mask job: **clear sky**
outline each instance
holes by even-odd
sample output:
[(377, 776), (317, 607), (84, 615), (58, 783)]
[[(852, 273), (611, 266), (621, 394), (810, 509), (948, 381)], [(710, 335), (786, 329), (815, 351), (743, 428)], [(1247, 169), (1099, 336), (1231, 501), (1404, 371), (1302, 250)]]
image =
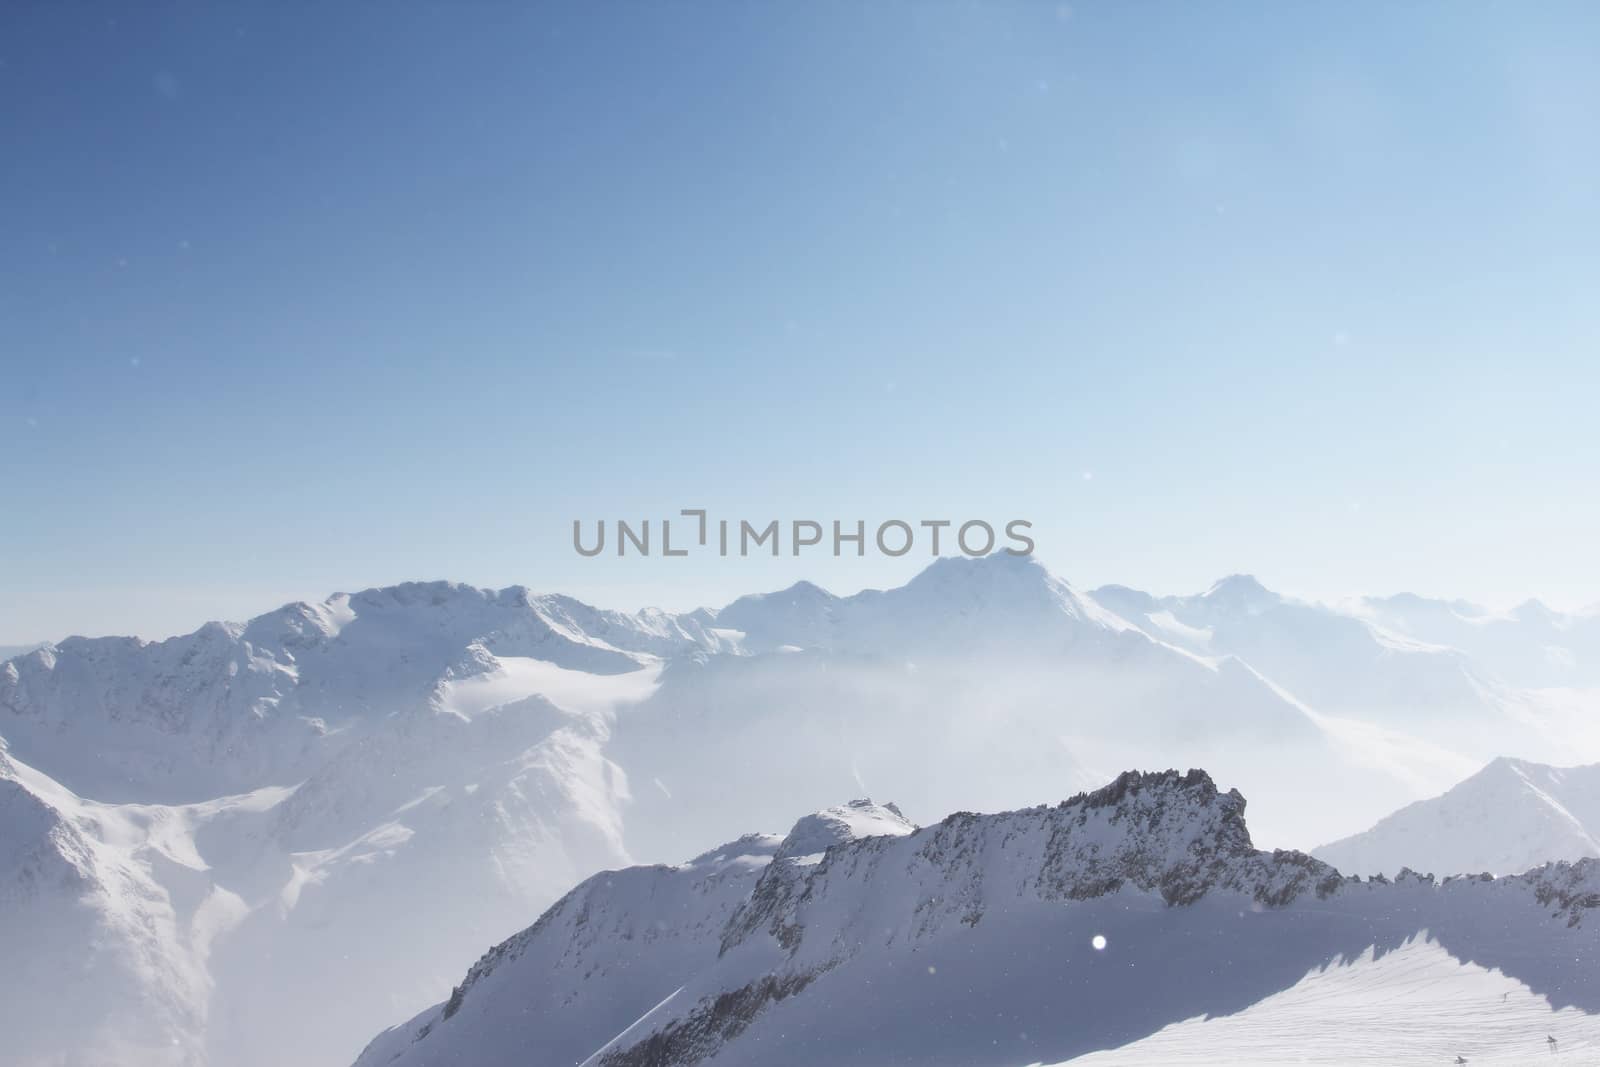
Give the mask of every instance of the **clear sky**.
[(1600, 298), (1600, 5), (1566, 4), (746, 3), (402, 4), (6, 4), (0, 14), (0, 643), (115, 631), (160, 636), (337, 590), (436, 576), (569, 592), (609, 606), (691, 606), (808, 577), (840, 592), (901, 581), (925, 560), (580, 559), (569, 545), (572, 519), (656, 517), (699, 505), (733, 518), (1030, 518), (1043, 560), (1073, 582), (1192, 592), (1235, 570), (1304, 596), (1408, 590), (1508, 604), (1534, 594), (1564, 607), (1600, 601)]

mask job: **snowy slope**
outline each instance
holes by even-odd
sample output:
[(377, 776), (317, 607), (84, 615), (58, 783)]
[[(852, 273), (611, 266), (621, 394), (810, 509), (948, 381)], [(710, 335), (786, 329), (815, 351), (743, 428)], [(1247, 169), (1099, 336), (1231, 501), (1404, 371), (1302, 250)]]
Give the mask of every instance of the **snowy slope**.
[(1501, 757), (1441, 796), (1411, 804), (1377, 823), (1370, 830), (1316, 849), (1316, 856), (1347, 871), (1394, 874), (1404, 867), (1441, 874), (1487, 872), (1510, 875), (1556, 860), (1600, 856), (1600, 765), (1560, 768)]
[[(321, 605), (292, 605), (243, 626), (214, 625), (166, 643), (71, 639), (0, 667), (0, 725), (14, 755), (16, 805), (57, 811), (64, 829), (45, 824), (0, 858), (0, 878), (33, 882), (40, 839), (99, 862), (76, 862), (107, 920), (30, 924), (11, 970), (52, 995), (79, 988), (73, 979), (39, 980), (35, 970), (137, 937), (123, 953), (140, 961), (107, 1000), (106, 1027), (126, 1047), (116, 1063), (167, 1063), (181, 1048), (199, 1064), (333, 1063), (353, 1053), (377, 1025), (429, 1003), (438, 984), (589, 872), (628, 861), (621, 834), (627, 778), (604, 752), (616, 707), (652, 693), (658, 669), (652, 651), (699, 645), (670, 621), (597, 612), (567, 600), (435, 583), (336, 597)], [(96, 1056), (108, 1040), (31, 1010), (11, 1021), (43, 1051)], [(84, 895), (55, 880), (62, 908)], [(429, 917), (405, 940), (391, 935), (421, 914)], [(94, 982), (116, 972), (109, 964), (92, 968)]]
[[(0, 958), (0, 1032), (7, 1064), (53, 1063), (70, 1049), (88, 1063), (197, 1064), (207, 995), (203, 971), (193, 960), (204, 951), (208, 918), (184, 915), (135, 853), (141, 851), (177, 868), (184, 864), (180, 849), (161, 849), (163, 812), (111, 810), (83, 801), (47, 777), (9, 757), (0, 742)], [(136, 850), (115, 847), (132, 837), (140, 842)]]
[(802, 862), (768, 862), (717, 934), (697, 915), (693, 971), (660, 976), (636, 1016), (596, 1043), (593, 1011), (547, 1011), (550, 963), (512, 968), (538, 944), (542, 959), (582, 968), (631, 948), (630, 932), (659, 912), (650, 901), (632, 923), (615, 912), (640, 895), (607, 897), (608, 909), (569, 923), (564, 902), (520, 938), (491, 952), (453, 997), (454, 1017), (428, 1016), (378, 1039), (358, 1065), (433, 1063), (480, 1067), (516, 1062), (661, 1067), (696, 1064), (1001, 1066), (1064, 1062), (1106, 1049), (1105, 1062), (1282, 1062), (1435, 1062), (1446, 1047), (1515, 1062), (1551, 1033), (1571, 1052), (1600, 1048), (1600, 915), (1600, 863), (1556, 865), (1515, 878), (1360, 882), (1300, 853), (1263, 853), (1252, 848), (1238, 792), (1221, 793), (1202, 772), (1123, 775), (1109, 786), (1058, 805), (994, 815), (958, 814), (922, 831), (842, 840)]
[(1461, 961), (1421, 933), (1385, 954), (1370, 949), (1309, 972), (1292, 986), (1232, 1014), (1187, 1019), (1125, 1046), (1072, 1059), (1073, 1067), (1143, 1067), (1152, 1063), (1180, 1067), (1232, 1067), (1237, 1064), (1279, 1065), (1289, 1063), (1386, 1067), (1453, 1063), (1458, 1055), (1470, 1065), (1587, 1064), (1600, 1060), (1600, 1038), (1593, 1013), (1570, 1005), (1553, 1011), (1550, 999), (1500, 970)]
[(914, 828), (894, 807), (858, 801), (802, 818), (786, 838), (751, 834), (678, 866), (641, 867), (595, 875), (551, 908), (534, 926), (490, 951), (469, 973), (447, 1001), (377, 1038), (358, 1061), (364, 1067), (393, 1063), (405, 1067), (453, 1063), (463, 1040), (469, 1040), (484, 1062), (515, 1063), (527, 1049), (538, 1048), (543, 1063), (575, 1063), (619, 1033), (703, 969), (715, 964), (723, 931), (772, 862), (790, 871), (804, 871), (829, 847), (868, 836), (909, 834)]
[[(353, 1033), (356, 1018), (390, 1020), (434, 1000), (437, 988), (490, 942), (523, 925), (527, 915), (594, 870), (628, 861), (621, 842), (622, 776), (603, 754), (604, 733), (579, 721), (553, 725), (551, 704), (532, 698), (463, 722), (446, 715), (400, 724), (322, 769), (258, 823), (220, 829), (206, 845), (241, 851), (227, 871), (217, 874), (253, 904), (251, 914), (215, 951), (212, 970), (227, 998), (214, 1012), (207, 1045), (213, 1063), (322, 1062), (334, 1049), (351, 1053), (371, 1033)], [(285, 1033), (284, 1015), (308, 1021)], [(338, 1014), (324, 1010), (331, 1000), (341, 1005)]]
[(1514, 685), (1530, 687), (1591, 687), (1600, 684), (1600, 611), (1560, 612), (1532, 599), (1508, 611), (1493, 611), (1468, 602), (1433, 599), (1410, 594), (1364, 598), (1353, 605), (1353, 613), (1370, 619), (1390, 630), (1429, 643), (1457, 648), (1473, 658), (1484, 671)]
[(256, 787), (297, 782), (385, 715), (426, 708), (451, 679), (493, 674), (507, 658), (524, 658), (593, 676), (634, 672), (658, 655), (698, 646), (698, 637), (669, 617), (602, 612), (564, 597), (533, 595), (519, 586), (496, 592), (436, 581), (334, 596), (322, 604), (292, 604), (243, 625), (212, 623), (189, 635), (151, 644), (134, 638), (69, 638), (0, 665), (0, 731), (19, 758), (45, 768), (76, 791), (102, 799), (183, 803)]
[[(444, 716), (408, 725), (426, 735), (384, 748), (364, 742), (297, 789), (270, 788), (192, 805), (108, 805), (86, 800), (12, 759), (0, 764), (0, 885), (7, 905), (0, 912), (6, 966), (0, 972), (0, 1030), (8, 1034), (7, 1064), (56, 1063), (55, 1055), (79, 1055), (89, 1064), (318, 1063), (352, 1049), (398, 1010), (415, 1009), (479, 950), (595, 868), (623, 862), (614, 770), (599, 753), (600, 739), (575, 726), (542, 727), (542, 740), (530, 745), (521, 721), (537, 731), (540, 719), (516, 708), (464, 724)], [(396, 780), (431, 783), (403, 801), (388, 793)]]
[(1448, 717), (1459, 731), (1485, 717), (1498, 718), (1499, 710), (1467, 655), (1455, 648), (1396, 635), (1367, 619), (1344, 614), (1326, 606), (1294, 600), (1268, 590), (1250, 575), (1236, 575), (1223, 579), (1202, 595), (1157, 598), (1116, 585), (1095, 590), (1093, 598), (1158, 638), (1202, 654), (1238, 656), (1321, 712), (1395, 724)]

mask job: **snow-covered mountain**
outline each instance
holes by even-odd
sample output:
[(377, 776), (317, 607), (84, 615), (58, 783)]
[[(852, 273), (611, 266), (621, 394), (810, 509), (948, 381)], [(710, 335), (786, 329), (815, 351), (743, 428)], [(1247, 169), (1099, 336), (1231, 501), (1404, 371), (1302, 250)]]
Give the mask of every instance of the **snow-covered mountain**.
[(389, 715), (430, 709), (462, 689), (481, 706), (515, 691), (516, 681), (476, 691), (473, 684), (535, 661), (546, 671), (605, 677), (636, 671), (647, 662), (706, 640), (670, 615), (602, 612), (561, 596), (534, 596), (520, 586), (496, 592), (435, 581), (332, 597), (322, 604), (295, 603), (241, 625), (211, 622), (192, 634), (152, 644), (132, 638), (70, 638), (0, 665), (0, 728), (20, 759), (50, 769), (66, 785), (101, 799), (182, 803), (275, 782), (297, 782)]
[(1370, 621), (1321, 605), (1293, 600), (1267, 590), (1252, 576), (1237, 575), (1221, 580), (1202, 595), (1157, 598), (1115, 585), (1096, 590), (1093, 597), (1155, 637), (1203, 655), (1232, 655), (1244, 660), (1318, 710), (1378, 722), (1407, 723), (1422, 719), (1449, 719), (1458, 730), (1499, 712), (1469, 657), (1455, 648), (1400, 635)]
[(903, 587), (838, 598), (805, 581), (783, 592), (743, 597), (715, 614), (716, 626), (742, 634), (742, 646), (753, 652), (789, 648), (881, 656), (998, 650), (1007, 654), (1056, 654), (1080, 642), (1106, 641), (1129, 628), (1128, 624), (1079, 593), (1033, 558), (1001, 554), (981, 558), (949, 557), (936, 560)]
[[(749, 837), (676, 869), (636, 869), (598, 877), (570, 894), (528, 930), (489, 952), (443, 1004), (372, 1042), (357, 1067), (490, 1067), (515, 1062), (623, 1067), (701, 1064), (915, 1064), (977, 1067), (1065, 1061), (1101, 1050), (1121, 1050), (1106, 1062), (1158, 1062), (1149, 1049), (1208, 1050), (1216, 1063), (1271, 1047), (1278, 1061), (1303, 1056), (1319, 1062), (1408, 1062), (1424, 1036), (1430, 1057), (1452, 1047), (1485, 1057), (1547, 1055), (1547, 1035), (1571, 1052), (1600, 1050), (1600, 914), (1600, 861), (1553, 865), (1513, 878), (1358, 880), (1300, 853), (1254, 850), (1238, 792), (1221, 793), (1204, 772), (1125, 773), (1109, 786), (1056, 805), (994, 815), (957, 814), (919, 831), (883, 814), (864, 826), (830, 818), (803, 820), (774, 851), (770, 839)], [(659, 958), (639, 941), (665, 916), (687, 914)], [(1324, 1008), (1321, 1029), (1274, 1030), (1310, 1001)], [(1355, 1031), (1349, 1022), (1369, 1015), (1382, 1024)], [(819, 837), (818, 821), (838, 828)]]
[[(11, 759), (0, 741), (0, 967), (0, 1043), (8, 1063), (195, 1063), (206, 1014), (207, 991), (203, 969), (194, 964), (226, 906), (226, 901), (197, 901), (186, 929), (171, 896), (159, 886), (155, 866), (181, 866), (183, 857), (170, 847), (169, 813), (159, 809), (110, 809), (79, 800), (54, 781)], [(123, 848), (114, 843), (138, 837), (148, 848)]]
[[(439, 981), (593, 870), (629, 861), (621, 833), (627, 778), (604, 753), (614, 708), (649, 693), (660, 651), (692, 643), (670, 621), (592, 611), (572, 601), (435, 583), (335, 597), (321, 605), (292, 605), (240, 627), (213, 624), (188, 637), (152, 644), (126, 639), (71, 639), (0, 665), (0, 733), (9, 743), (7, 787), (26, 818), (0, 825), (0, 880), (29, 886), (34, 911), (13, 913), (27, 927), (26, 954), (8, 952), (6, 975), (34, 993), (121, 1006), (105, 1015), (105, 1038), (20, 996), (0, 999), (0, 1031), (40, 1035), (37, 1049), (89, 1060), (115, 1044), (118, 1063), (259, 1064), (331, 1062), (366, 1038), (357, 1027), (425, 1004)], [(103, 952), (129, 965), (80, 965), (83, 954)], [(39, 969), (66, 966), (72, 979), (41, 979)]]
[(1394, 596), (1365, 598), (1353, 605), (1353, 613), (1373, 621), (1390, 631), (1432, 644), (1454, 648), (1473, 658), (1485, 672), (1514, 685), (1533, 687), (1591, 687), (1600, 684), (1600, 611), (1592, 610), (1574, 613), (1557, 611), (1534, 599), (1499, 613), (1464, 601), (1447, 601), (1400, 593)]
[[(379, 1038), (362, 1054), (361, 1063), (450, 1063), (450, 1034), (471, 1028), (489, 1035), (477, 1051), (489, 1062), (515, 1062), (519, 1051), (536, 1046), (547, 1063), (577, 1063), (656, 1005), (664, 995), (715, 963), (724, 930), (768, 874), (770, 864), (797, 873), (818, 862), (827, 848), (866, 836), (908, 834), (915, 829), (894, 806), (857, 801), (803, 818), (786, 837), (750, 834), (678, 866), (639, 867), (597, 874), (568, 894), (527, 930), (490, 950), (445, 1001)], [(442, 1037), (430, 1043), (416, 1040), (437, 1030)]]
[(1404, 867), (1441, 874), (1486, 872), (1512, 875), (1554, 860), (1600, 856), (1600, 764), (1563, 768), (1501, 757), (1442, 795), (1414, 803), (1376, 823), (1371, 829), (1314, 850), (1318, 857), (1346, 871), (1393, 874)]
[[(19, 994), (0, 1001), (0, 1031), (43, 1036), (20, 1047), (88, 1056), (115, 1045), (119, 1062), (238, 1065), (345, 1063), (377, 1028), (423, 1009), (476, 957), (596, 870), (676, 858), (850, 795), (894, 796), (915, 819), (953, 810), (1000, 811), (1097, 785), (1131, 764), (1205, 765), (1257, 798), (1256, 840), (1290, 846), (1343, 837), (1464, 777), (1516, 735), (1521, 752), (1600, 759), (1594, 700), (1583, 688), (1519, 689), (1478, 653), (1402, 635), (1366, 607), (1344, 611), (1287, 600), (1246, 579), (1228, 579), (1200, 597), (1158, 599), (1126, 589), (1083, 593), (1027, 557), (938, 560), (905, 587), (840, 597), (808, 584), (685, 614), (602, 611), (566, 597), (422, 582), (285, 606), (244, 624), (215, 623), (166, 642), (74, 637), (0, 663), (0, 730), (9, 771), (0, 785), (19, 815), (0, 827), (0, 884), (32, 887), (9, 974)], [(93, 1002), (159, 1006), (108, 1014), (100, 1028), (55, 1024), (36, 991), (60, 988)]]

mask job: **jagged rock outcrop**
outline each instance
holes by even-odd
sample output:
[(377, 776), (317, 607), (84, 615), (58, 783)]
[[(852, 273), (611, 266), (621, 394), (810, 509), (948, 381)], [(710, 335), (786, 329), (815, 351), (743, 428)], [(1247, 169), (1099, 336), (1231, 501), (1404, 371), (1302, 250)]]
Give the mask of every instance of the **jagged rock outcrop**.
[[(1169, 906), (1183, 906), (1213, 891), (1235, 892), (1265, 907), (1282, 907), (1305, 893), (1327, 896), (1342, 884), (1337, 870), (1296, 852), (1256, 852), (1244, 823), (1245, 799), (1236, 791), (1222, 793), (1204, 771), (1126, 772), (1105, 788), (1047, 807), (994, 815), (958, 813), (908, 837), (869, 837), (829, 847), (815, 863), (802, 867), (772, 863), (724, 932), (720, 952), (726, 958), (768, 940), (782, 951), (773, 970), (718, 993), (631, 1044), (622, 1041), (595, 1061), (604, 1067), (694, 1063), (711, 1056), (771, 1004), (798, 994), (822, 974), (844, 966), (869, 944), (873, 950), (909, 951), (951, 927), (980, 927), (992, 910), (1013, 908), (1019, 898), (1050, 903), (1085, 901), (1127, 890), (1155, 893)], [(887, 899), (888, 913), (875, 910), (869, 939), (861, 914)]]

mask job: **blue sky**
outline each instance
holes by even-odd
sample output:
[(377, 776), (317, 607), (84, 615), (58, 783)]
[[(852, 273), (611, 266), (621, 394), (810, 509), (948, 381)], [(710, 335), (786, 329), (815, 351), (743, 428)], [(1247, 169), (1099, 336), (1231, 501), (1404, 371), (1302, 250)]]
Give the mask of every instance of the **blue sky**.
[(1600, 9), (1592, 5), (709, 4), (9, 5), (0, 16), (0, 440), (7, 512), (0, 524), (0, 643), (108, 631), (159, 636), (340, 589), (432, 576), (567, 591), (607, 605), (685, 607), (807, 577), (840, 591), (901, 581), (924, 560), (581, 560), (569, 547), (572, 518), (656, 517), (699, 505), (736, 518), (1031, 518), (1042, 558), (1069, 580), (1189, 592), (1232, 570), (1313, 597), (1404, 589), (1508, 604), (1533, 594), (1567, 607), (1599, 601), (1600, 361)]

